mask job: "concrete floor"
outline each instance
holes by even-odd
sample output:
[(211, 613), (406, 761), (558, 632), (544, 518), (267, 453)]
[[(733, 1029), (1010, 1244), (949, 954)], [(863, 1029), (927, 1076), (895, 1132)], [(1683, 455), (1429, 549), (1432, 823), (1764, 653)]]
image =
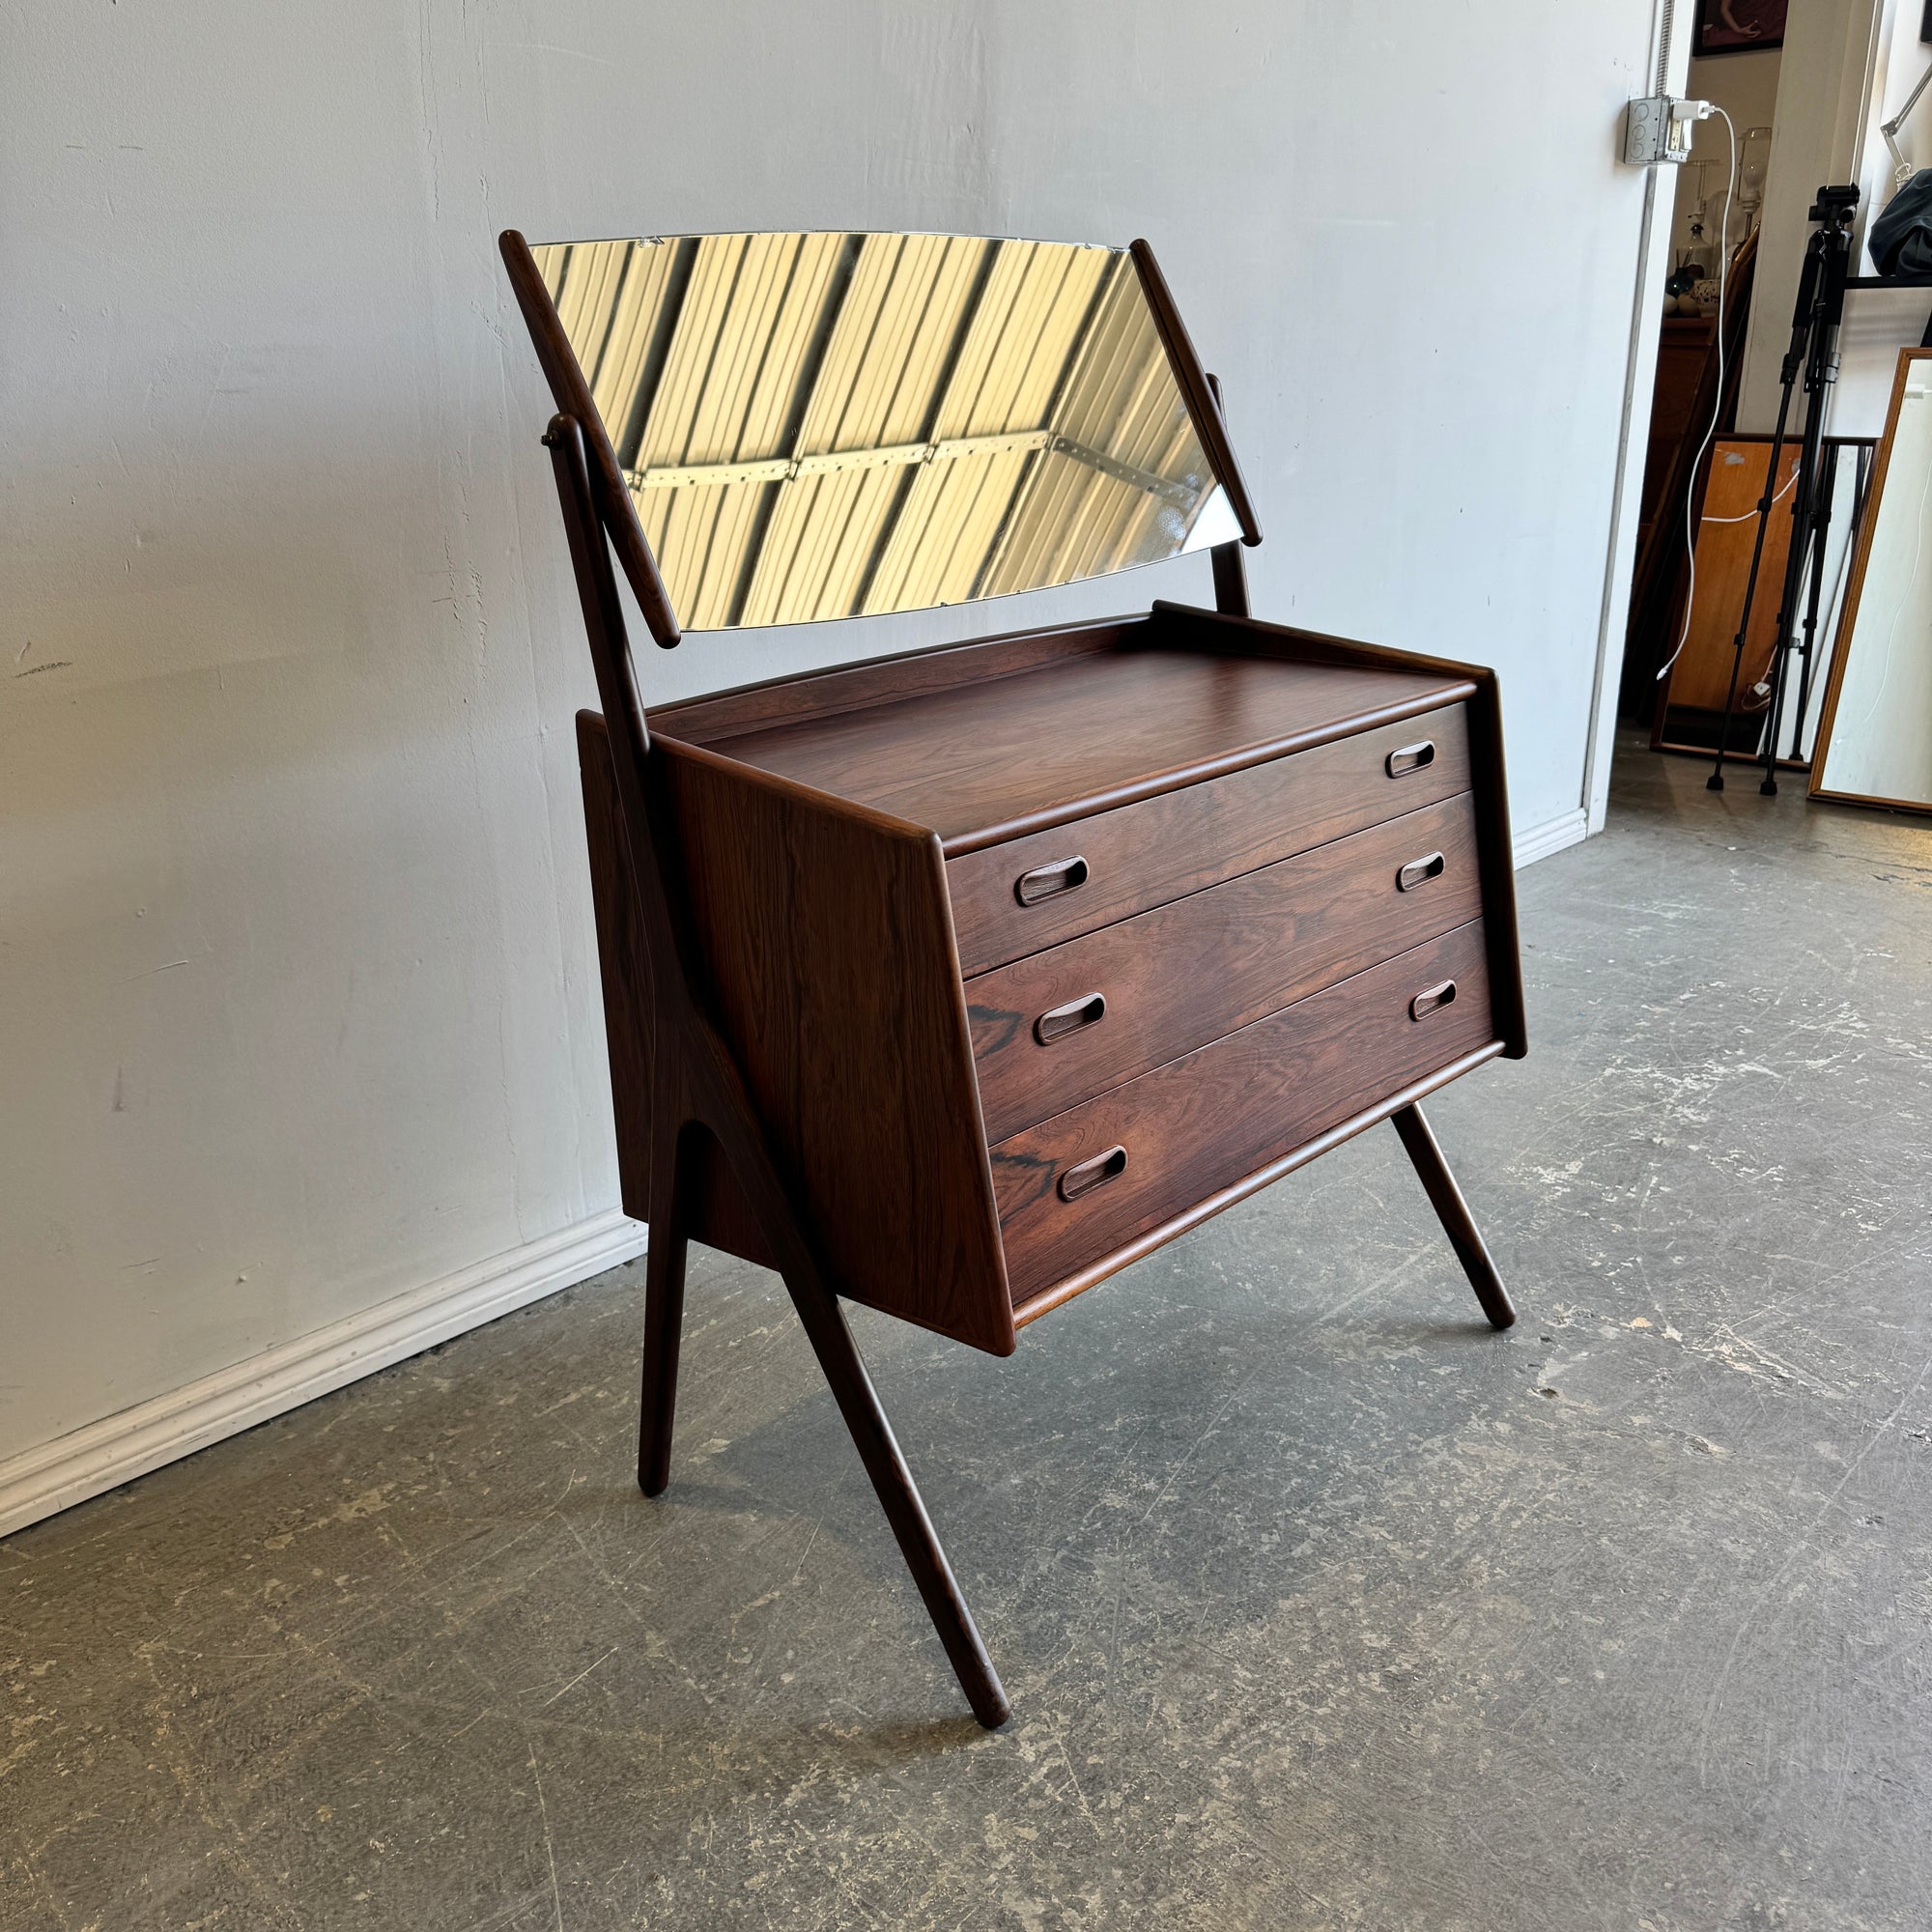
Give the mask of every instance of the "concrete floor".
[(1069, 1306), (999, 1363), (859, 1311), (854, 1322), (1017, 1709), (1002, 1735), (970, 1721), (776, 1280), (710, 1254), (695, 1267), (673, 1489), (648, 1505), (631, 1484), (639, 1284), (623, 1270), (480, 1331), (0, 1544), (0, 1922), (10, 1932), (212, 1928), (1013, 1927), (1526, 1928), (1913, 1928), (1932, 1924), (1932, 829), (1903, 819), (1702, 789), (1703, 769), (1625, 749), (1610, 832), (1522, 875), (1533, 1057), (1482, 1070), (1431, 1107), (1525, 1317), (1507, 1338), (1487, 1331), (1391, 1132), (1379, 1128)]

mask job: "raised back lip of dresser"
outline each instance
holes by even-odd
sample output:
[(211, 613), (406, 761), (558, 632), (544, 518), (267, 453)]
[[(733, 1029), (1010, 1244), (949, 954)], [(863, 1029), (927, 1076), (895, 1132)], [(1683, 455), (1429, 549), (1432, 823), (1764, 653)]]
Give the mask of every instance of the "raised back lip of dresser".
[[(1218, 613), (1160, 605), (1144, 616), (1022, 633), (753, 684), (654, 710), (648, 722), (659, 743), (746, 766), (775, 781), (936, 834), (948, 860), (1477, 696), (1484, 673), (1474, 667), (1373, 652), (1311, 633), (1225, 619)], [(1012, 729), (1031, 696), (1061, 762), (1057, 771), (1031, 755), (1024, 778), (988, 777), (982, 751), (986, 729)], [(1050, 727), (1077, 724), (1122, 741), (1080, 753), (1070, 733)], [(1230, 705), (1246, 703), (1253, 715), (1247, 726), (1225, 730)], [(903, 760), (910, 770), (881, 772), (881, 753)], [(1020, 800), (1037, 786), (1046, 793), (1035, 804)]]

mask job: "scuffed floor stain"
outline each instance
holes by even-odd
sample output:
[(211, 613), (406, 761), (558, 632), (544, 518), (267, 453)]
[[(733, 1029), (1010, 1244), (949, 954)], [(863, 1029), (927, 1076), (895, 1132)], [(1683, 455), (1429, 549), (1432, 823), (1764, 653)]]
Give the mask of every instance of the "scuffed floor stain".
[(1682, 1932), (1785, 1925), (1812, 1932), (1923, 1932), (1932, 1886), (1932, 1766), (1922, 1719), (1932, 1664), (1932, 1220), (1926, 1208), (1932, 981), (1926, 833), (1889, 820), (1703, 791), (1700, 769), (1627, 754), (1610, 833), (1521, 875), (1533, 1057), (1482, 1070), (1430, 1110), (1524, 1314), (1506, 1337), (1489, 1333), (1391, 1134), (1357, 1141), (1068, 1306), (999, 1363), (857, 1311), (854, 1324), (1016, 1707), (1006, 1733), (984, 1734), (965, 1711), (779, 1285), (710, 1254), (693, 1266), (671, 1492), (646, 1504), (631, 1474), (641, 1270), (603, 1277), (0, 1544), (0, 1922), (7, 1932), (407, 1926), (413, 1932), (635, 1932), (635, 1928), (1199, 1928), (1201, 1932)]

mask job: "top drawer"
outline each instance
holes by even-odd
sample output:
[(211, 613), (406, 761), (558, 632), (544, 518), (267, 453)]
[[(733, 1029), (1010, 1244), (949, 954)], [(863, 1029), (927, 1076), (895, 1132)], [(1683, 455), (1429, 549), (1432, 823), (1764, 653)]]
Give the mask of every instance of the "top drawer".
[(947, 871), (962, 972), (971, 976), (1469, 788), (1466, 713), (1459, 703), (947, 861)]

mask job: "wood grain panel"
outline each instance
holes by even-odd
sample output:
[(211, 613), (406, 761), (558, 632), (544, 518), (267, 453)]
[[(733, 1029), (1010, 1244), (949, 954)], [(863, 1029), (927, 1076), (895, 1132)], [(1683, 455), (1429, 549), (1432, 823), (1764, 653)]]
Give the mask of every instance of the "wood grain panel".
[(1236, 769), (1436, 705), (1474, 689), (1467, 679), (1344, 665), (1291, 663), (1277, 657), (1148, 647), (1066, 656), (1027, 671), (731, 736), (731, 758), (939, 833), (949, 856)]
[[(1014, 1301), (1023, 1302), (1340, 1122), (1493, 1040), (1484, 932), (1477, 921), (1298, 1003), (996, 1146), (991, 1163)], [(1069, 1202), (1059, 1186), (1066, 1172), (1120, 1146), (1127, 1151), (1122, 1173)], [(1457, 983), (1457, 999), (1419, 1022), (1408, 1016), (1412, 999), (1450, 979)]]
[(1174, 1215), (1148, 1228), (1089, 1264), (1014, 1305), (1015, 1327), (1025, 1327), (1103, 1280), (1118, 1273), (1175, 1239), (1359, 1134), (1425, 1099), (1447, 1085), (1503, 1053), (1503, 1041), (1495, 1038), (1471, 1053), (1445, 1064), (1406, 1088), (1385, 1095), (1216, 1192), (1202, 1197)]
[[(998, 1141), (1481, 915), (1473, 802), (1465, 793), (1106, 927), (967, 981), (966, 991), (988, 1138)], [(1037, 1033), (1039, 1015), (1095, 996), (1105, 1004), (1100, 1016), (1042, 1043)], [(1404, 890), (1397, 883), (1401, 867), (1439, 854), (1441, 871)]]
[[(1685, 650), (1668, 676), (1663, 704), (1722, 712), (1736, 657), (1735, 642), (1757, 528), (1756, 508), (1764, 487), (1770, 454), (1769, 440), (1719, 438), (1714, 442), (1697, 538), (1695, 582)], [(1742, 711), (1762, 710), (1750, 687), (1764, 677), (1771, 662), (1791, 531), (1791, 484), (1801, 453), (1791, 442), (1779, 453), (1778, 496), (1767, 527), (1736, 696)], [(1674, 636), (1664, 651), (1676, 648)]]
[(1153, 612), (1177, 642), (1278, 655), (1295, 662), (1321, 662), (1467, 678), (1474, 684), (1467, 710), (1471, 784), (1476, 800), (1492, 1010), (1505, 1058), (1520, 1059), (1528, 1052), (1499, 680), (1493, 670), (1420, 653), (1368, 644), (1222, 612), (1155, 602)]
[(727, 749), (727, 740), (742, 734), (835, 714), (857, 711), (972, 682), (1013, 675), (1065, 658), (1113, 650), (1148, 637), (1151, 619), (1143, 614), (1100, 623), (1025, 631), (764, 681), (652, 708), (648, 720), (652, 732), (713, 749)]
[(629, 885), (627, 848), (605, 722), (600, 713), (579, 712), (576, 723), (588, 861), (597, 935), (622, 1203), (630, 1218), (649, 1222), (649, 1157), (655, 996), (645, 939)]
[[(622, 1205), (626, 1215), (642, 1222), (653, 1222), (650, 1147), (653, 1046), (657, 1010), (644, 927), (635, 901), (606, 722), (597, 712), (579, 712), (577, 730), (588, 858), (597, 932)], [(689, 1236), (762, 1265), (773, 1264), (756, 1223), (714, 1138), (695, 1133), (686, 1144), (692, 1165)]]
[[(1393, 816), (1464, 791), (1471, 783), (1467, 724), (1462, 704), (1432, 711), (1014, 840), (948, 860), (947, 872), (960, 954), (965, 972), (975, 975)], [(1015, 881), (1028, 870), (1077, 854), (1088, 862), (1089, 879), (1076, 890), (1025, 907), (1015, 896)], [(1392, 781), (1386, 768), (1391, 752), (1426, 740), (1435, 746), (1433, 763)]]
[[(1663, 320), (1660, 334), (1640, 500), (1639, 548), (1656, 514), (1677, 448), (1694, 424), (1698, 440), (1709, 423), (1709, 411), (1695, 414), (1695, 406), (1717, 335), (1716, 318), (1672, 317)], [(1680, 524), (1683, 505), (1676, 506)]]
[(656, 762), (684, 870), (682, 893), (697, 952), (690, 976), (734, 1056), (793, 1204), (838, 1293), (993, 1352), (1009, 1352), (1014, 1341), (939, 845), (930, 833), (848, 810), (715, 755), (658, 740)]

